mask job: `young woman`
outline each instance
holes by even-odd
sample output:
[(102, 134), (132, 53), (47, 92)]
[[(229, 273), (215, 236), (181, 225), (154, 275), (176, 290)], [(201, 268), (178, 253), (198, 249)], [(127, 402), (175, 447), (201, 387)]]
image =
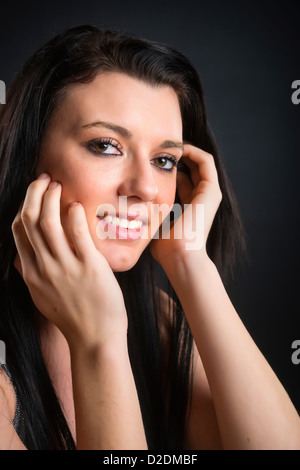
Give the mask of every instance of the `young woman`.
[[(196, 71), (185, 57), (170, 47), (87, 26), (80, 26), (69, 30), (53, 39), (30, 58), (9, 88), (6, 105), (2, 107), (0, 134), (0, 207), (1, 223), (0, 254), (1, 272), (0, 339), (6, 344), (6, 360), (0, 375), (0, 448), (6, 449), (300, 449), (300, 427), (298, 415), (284, 389), (247, 332), (229, 299), (223, 284), (227, 272), (232, 268), (236, 249), (245, 245), (236, 201), (208, 126), (202, 88)], [(173, 221), (167, 236), (162, 236), (161, 225), (167, 218), (175, 201), (184, 209)], [(201, 232), (202, 242), (189, 246), (194, 227)], [(156, 218), (154, 208), (163, 209)]]

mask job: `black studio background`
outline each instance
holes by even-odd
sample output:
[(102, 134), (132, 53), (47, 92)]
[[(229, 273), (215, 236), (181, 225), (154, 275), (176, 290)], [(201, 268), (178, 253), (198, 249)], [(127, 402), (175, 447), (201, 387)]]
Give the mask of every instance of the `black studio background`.
[(300, 79), (300, 2), (233, 1), (156, 1), (128, 1), (76, 0), (63, 2), (55, 0), (48, 2), (0, 0), (0, 77), (7, 85), (29, 55), (50, 38), (68, 27), (83, 23), (129, 31), (139, 36), (168, 43), (186, 54), (198, 69), (205, 89), (210, 122), (238, 199), (247, 236), (250, 263), (239, 266), (234, 279), (228, 287), (230, 298), (249, 331), (287, 390), (300, 413), (300, 365), (292, 362), (292, 342), (300, 339), (299, 276), (299, 237), (298, 233), (299, 201), (299, 140), (300, 106), (292, 103), (292, 82)]

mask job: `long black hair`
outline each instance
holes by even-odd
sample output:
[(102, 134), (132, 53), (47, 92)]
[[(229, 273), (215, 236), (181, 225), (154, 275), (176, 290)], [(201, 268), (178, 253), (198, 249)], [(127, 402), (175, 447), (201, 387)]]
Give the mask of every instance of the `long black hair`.
[[(186, 57), (171, 47), (118, 32), (100, 30), (94, 26), (84, 25), (72, 28), (53, 38), (30, 58), (8, 88), (6, 105), (2, 105), (0, 120), (0, 281), (0, 338), (5, 342), (7, 362), (23, 410), (26, 433), (25, 444), (31, 449), (74, 449), (75, 445), (43, 360), (38, 328), (35, 322), (33, 303), (26, 285), (13, 266), (16, 250), (11, 229), (12, 222), (25, 195), (28, 185), (34, 178), (42, 139), (54, 109), (60, 102), (70, 85), (90, 82), (100, 73), (106, 71), (122, 72), (155, 86), (168, 85), (174, 89), (179, 99), (183, 125), (183, 139), (205, 150), (214, 156), (223, 198), (214, 220), (207, 242), (207, 252), (216, 265), (223, 279), (232, 269), (238, 248), (245, 248), (245, 239), (236, 199), (219, 156), (215, 142), (207, 121), (205, 101), (198, 73)], [(183, 449), (185, 430), (189, 408), (190, 388), (192, 377), (192, 336), (179, 300), (165, 274), (152, 257), (148, 246), (133, 268), (126, 272), (115, 273), (123, 291), (128, 317), (128, 335), (129, 353), (137, 388), (149, 449)], [(166, 364), (160, 337), (159, 325), (163, 314), (159, 293), (162, 288), (171, 299), (169, 305), (171, 314), (170, 353)]]

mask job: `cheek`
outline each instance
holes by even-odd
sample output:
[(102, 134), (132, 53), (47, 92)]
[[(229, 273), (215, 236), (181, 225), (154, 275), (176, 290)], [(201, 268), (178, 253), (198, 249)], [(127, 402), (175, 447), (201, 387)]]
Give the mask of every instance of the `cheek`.
[(174, 205), (176, 190), (176, 181), (175, 177), (169, 180), (172, 180), (170, 181), (164, 181), (163, 184), (160, 184), (158, 194), (159, 199), (158, 203), (161, 204), (166, 204), (170, 206)]
[(85, 210), (87, 218), (89, 221), (93, 211), (92, 210), (93, 205), (95, 205), (95, 195), (93, 198), (93, 189), (95, 186), (95, 173), (85, 166), (69, 158), (67, 154), (62, 156), (54, 158), (48, 158), (44, 160), (42, 171), (46, 171), (50, 174), (52, 181), (59, 181), (62, 185), (62, 191), (60, 205), (61, 221), (63, 226), (68, 234), (68, 210), (70, 203), (75, 201), (81, 203)]
[(92, 238), (96, 241), (96, 228), (98, 220), (96, 217), (96, 211), (100, 204), (108, 203), (116, 192), (116, 179), (111, 177), (107, 171), (103, 177), (102, 171), (92, 166), (82, 166), (73, 166), (72, 170), (66, 168), (60, 179), (62, 184), (61, 209), (61, 220), (65, 231), (68, 235), (69, 231), (68, 212), (70, 203), (74, 201), (81, 203), (84, 209), (86, 218)]
[(175, 201), (176, 187), (176, 178), (170, 178), (169, 182), (164, 179), (163, 183), (160, 183), (158, 187), (159, 187), (158, 196), (154, 202), (154, 207), (151, 208), (154, 214), (159, 214), (159, 219), (156, 215), (153, 219), (159, 226), (165, 218), (169, 215)]
[(57, 181), (61, 183), (63, 188), (62, 195), (62, 202), (64, 206), (74, 201), (82, 202), (90, 198), (92, 192), (91, 190), (95, 185), (95, 171), (87, 165), (82, 163), (76, 154), (69, 151), (63, 152), (59, 154), (50, 151), (41, 159), (38, 168), (38, 172), (44, 171), (50, 174), (52, 181)]

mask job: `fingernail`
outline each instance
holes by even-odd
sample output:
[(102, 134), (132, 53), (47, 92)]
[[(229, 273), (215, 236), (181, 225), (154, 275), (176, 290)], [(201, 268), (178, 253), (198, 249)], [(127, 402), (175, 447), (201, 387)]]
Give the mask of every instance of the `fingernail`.
[(70, 208), (71, 207), (79, 205), (79, 203), (74, 201), (70, 204)]
[(49, 186), (49, 189), (53, 189), (57, 187), (59, 184), (60, 183), (53, 181), (55, 182), (51, 182)]
[(39, 175), (37, 179), (45, 179), (49, 178), (49, 175), (46, 173), (41, 173), (43, 174)]

